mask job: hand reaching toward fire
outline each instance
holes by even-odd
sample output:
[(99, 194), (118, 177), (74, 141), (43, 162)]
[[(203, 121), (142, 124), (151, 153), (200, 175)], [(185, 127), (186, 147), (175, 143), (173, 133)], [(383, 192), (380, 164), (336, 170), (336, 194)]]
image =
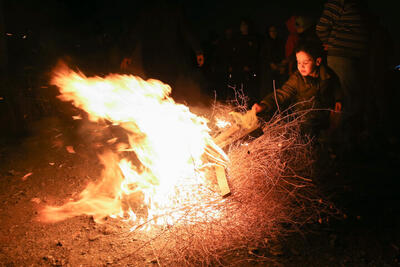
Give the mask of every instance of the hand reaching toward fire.
[(260, 104), (256, 103), (252, 106), (252, 110), (253, 110), (257, 113), (259, 113), (263, 111), (263, 109), (264, 111), (266, 107), (265, 104), (260, 103), (262, 104)]

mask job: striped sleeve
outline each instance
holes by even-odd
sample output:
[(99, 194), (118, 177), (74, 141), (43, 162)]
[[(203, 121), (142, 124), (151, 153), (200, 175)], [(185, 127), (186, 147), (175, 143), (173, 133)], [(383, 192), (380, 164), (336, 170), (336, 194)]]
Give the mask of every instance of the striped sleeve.
[(325, 4), (324, 9), (316, 28), (316, 32), (323, 43), (328, 44), (328, 55), (333, 56), (337, 56), (359, 58), (367, 53), (369, 39), (367, 18), (361, 4), (355, 0), (330, 0)]
[(316, 26), (316, 32), (319, 37), (323, 43), (327, 43), (330, 35), (331, 35), (332, 27), (334, 23), (340, 16), (341, 11), (343, 8), (341, 1), (335, 0), (330, 0), (325, 3), (323, 11), (321, 16)]

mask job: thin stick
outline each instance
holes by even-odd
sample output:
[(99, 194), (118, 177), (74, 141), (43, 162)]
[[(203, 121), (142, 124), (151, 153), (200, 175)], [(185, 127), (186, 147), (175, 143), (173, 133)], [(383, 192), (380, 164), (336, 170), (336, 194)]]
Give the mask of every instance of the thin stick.
[(280, 109), (277, 99), (276, 91), (275, 80), (273, 80), (273, 86), (274, 92), (274, 96), (278, 111), (280, 114)]
[(152, 247), (153, 254), (156, 258), (157, 265), (160, 267), (162, 267), (161, 263), (160, 262), (159, 258), (155, 252), (155, 251), (152, 241), (150, 241), (151, 249)]

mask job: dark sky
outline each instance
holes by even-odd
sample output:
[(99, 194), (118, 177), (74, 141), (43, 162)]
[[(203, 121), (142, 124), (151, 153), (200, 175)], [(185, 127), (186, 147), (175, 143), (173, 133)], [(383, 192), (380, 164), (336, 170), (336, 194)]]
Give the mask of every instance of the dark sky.
[[(128, 36), (129, 28), (134, 25), (135, 20), (142, 11), (144, 5), (156, 0), (131, 1), (125, 0), (114, 1), (106, 0), (0, 0), (3, 7), (3, 11), (6, 33), (13, 34), (7, 36), (10, 62), (14, 62), (17, 67), (19, 62), (25, 61), (31, 56), (30, 62), (36, 63), (35, 56), (40, 58), (44, 65), (48, 64), (43, 59), (43, 53), (48, 61), (66, 55), (90, 55), (101, 54), (108, 49), (110, 43), (125, 51), (123, 47), (127, 42), (124, 36)], [(202, 43), (203, 49), (207, 49), (209, 37), (215, 38), (222, 35), (224, 27), (229, 24), (237, 25), (237, 31), (240, 18), (245, 16), (253, 20), (256, 32), (264, 35), (266, 26), (273, 21), (281, 26), (281, 30), (286, 34), (285, 22), (292, 14), (303, 14), (315, 17), (316, 19), (320, 16), (325, 0), (300, 1), (296, 0), (208, 0), (196, 1), (174, 0), (164, 0), (170, 3), (180, 3), (184, 9), (187, 19), (192, 26), (193, 32)], [(378, 16), (391, 35), (395, 47), (399, 47), (400, 39), (399, 30), (399, 23), (397, 17), (398, 10), (384, 1), (368, 0), (369, 9)], [(104, 32), (109, 36), (103, 47), (98, 47), (98, 39)], [(81, 61), (92, 62), (87, 59)]]
[[(29, 0), (3, 0), (4, 2), (6, 19), (9, 27), (33, 26), (68, 25), (72, 25), (82, 23), (96, 19), (100, 20), (106, 23), (115, 23), (122, 19), (129, 19), (134, 17), (140, 11), (144, 4), (152, 0), (140, 1), (123, 1), (87, 0), (83, 1), (73, 0), (43, 0), (39, 1)], [(287, 1), (288, 5), (282, 6), (281, 1), (272, 0), (268, 1), (255, 0), (245, 1), (229, 1), (225, 0), (213, 1), (209, 0), (197, 1), (182, 1), (176, 0), (168, 2), (177, 2), (182, 4), (189, 18), (194, 25), (200, 29), (213, 27), (216, 23), (218, 25), (226, 21), (233, 21), (242, 16), (247, 16), (252, 18), (256, 21), (267, 20), (271, 18), (287, 17), (290, 14), (297, 11), (318, 14), (322, 5), (323, 0), (314, 0), (312, 4), (299, 4), (299, 1)]]
[[(51, 27), (61, 31), (65, 28), (76, 27), (77, 31), (88, 24), (100, 24), (109, 28), (118, 27), (121, 20), (133, 20), (143, 5), (152, 0), (134, 1), (86, 0), (82, 1), (74, 0), (3, 0), (4, 10), (6, 21), (6, 28), (10, 31), (22, 31), (29, 28), (44, 29)], [(243, 0), (239, 1), (225, 0), (213, 0), (191, 1), (176, 0), (173, 2), (180, 2), (184, 6), (187, 16), (198, 34), (204, 38), (209, 30), (215, 30), (220, 33), (226, 23), (236, 23), (241, 16), (247, 16), (253, 19), (257, 30), (264, 31), (265, 25), (271, 21), (282, 23), (293, 13), (301, 13), (319, 17), (324, 0), (301, 1), (287, 0)], [(398, 10), (384, 1), (369, 0), (368, 3), (371, 11), (379, 15), (383, 23), (387, 27), (394, 37), (397, 37), (398, 25), (399, 25), (397, 17)]]

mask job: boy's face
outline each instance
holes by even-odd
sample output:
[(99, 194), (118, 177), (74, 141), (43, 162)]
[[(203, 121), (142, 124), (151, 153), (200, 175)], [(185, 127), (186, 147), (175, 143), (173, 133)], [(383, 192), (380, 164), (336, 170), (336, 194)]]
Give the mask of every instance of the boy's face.
[(315, 72), (317, 66), (319, 66), (321, 62), (321, 58), (317, 58), (315, 61), (307, 52), (301, 51), (296, 53), (297, 65), (297, 67), (299, 71), (302, 76), (314, 76)]

